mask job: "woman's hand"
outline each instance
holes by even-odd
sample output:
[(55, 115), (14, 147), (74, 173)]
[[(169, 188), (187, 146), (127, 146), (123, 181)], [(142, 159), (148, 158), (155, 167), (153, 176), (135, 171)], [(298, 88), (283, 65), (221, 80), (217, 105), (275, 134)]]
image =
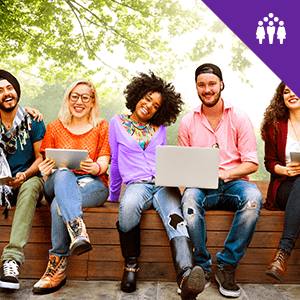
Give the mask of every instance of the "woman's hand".
[(97, 175), (99, 171), (99, 167), (97, 163), (93, 162), (94, 161), (90, 158), (87, 158), (86, 160), (80, 163), (80, 167), (82, 171), (89, 173), (93, 175)]
[(52, 169), (53, 169), (55, 165), (55, 161), (53, 160), (49, 160), (51, 159), (47, 158), (42, 162), (38, 165), (38, 167), (39, 169), (42, 174), (42, 176), (48, 176), (52, 174)]
[(290, 177), (292, 177), (296, 176), (300, 174), (300, 163), (293, 162), (286, 165), (286, 175)]
[(34, 120), (38, 119), (36, 120), (39, 122), (43, 120), (43, 116), (38, 110), (28, 107), (24, 107), (24, 108), (28, 113), (34, 117)]

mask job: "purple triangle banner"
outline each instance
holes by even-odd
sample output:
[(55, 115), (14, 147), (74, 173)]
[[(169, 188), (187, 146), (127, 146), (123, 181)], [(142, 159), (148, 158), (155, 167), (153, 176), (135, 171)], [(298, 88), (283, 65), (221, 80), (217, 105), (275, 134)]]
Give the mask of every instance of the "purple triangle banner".
[[(299, 80), (300, 64), (300, 1), (298, 0), (253, 0), (249, 1), (237, 0), (216, 1), (208, 0), (202, 0), (219, 18), (224, 23), (235, 33), (237, 37), (249, 47), (268, 67), (300, 97), (300, 84)], [(268, 78), (265, 79), (267, 85)]]

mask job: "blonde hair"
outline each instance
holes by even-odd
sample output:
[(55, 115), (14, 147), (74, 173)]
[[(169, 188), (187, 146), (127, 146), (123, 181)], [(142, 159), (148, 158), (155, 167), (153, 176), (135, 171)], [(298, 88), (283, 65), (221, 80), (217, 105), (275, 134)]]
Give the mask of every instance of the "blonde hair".
[(93, 105), (88, 120), (92, 125), (94, 127), (98, 127), (102, 120), (100, 117), (100, 106), (95, 86), (90, 81), (86, 80), (80, 80), (73, 82), (67, 89), (64, 96), (62, 106), (60, 110), (58, 118), (62, 121), (62, 123), (66, 126), (70, 124), (72, 120), (72, 114), (70, 113), (69, 106), (69, 97), (71, 93), (75, 87), (82, 84), (88, 86), (90, 89)]

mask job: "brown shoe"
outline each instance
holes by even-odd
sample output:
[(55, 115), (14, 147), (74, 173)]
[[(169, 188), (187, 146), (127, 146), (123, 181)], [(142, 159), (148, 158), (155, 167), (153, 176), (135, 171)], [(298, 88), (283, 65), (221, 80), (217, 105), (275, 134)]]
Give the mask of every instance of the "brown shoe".
[(272, 262), (269, 266), (266, 272), (266, 275), (270, 276), (282, 282), (284, 278), (286, 270), (287, 270), (287, 263), (289, 256), (289, 255), (286, 251), (282, 249), (279, 249), (277, 250)]
[(66, 273), (67, 257), (61, 257), (61, 258), (55, 255), (50, 255), (49, 260), (46, 271), (45, 272), (41, 279), (34, 285), (33, 289), (33, 293), (38, 294), (45, 294), (52, 293), (60, 289), (66, 282)]
[(80, 255), (91, 250), (92, 250), (92, 248), (89, 237), (87, 233), (86, 227), (82, 219), (83, 218), (78, 217), (74, 219), (73, 219), (68, 222), (66, 222), (67, 228), (71, 239), (70, 250), (70, 255)]

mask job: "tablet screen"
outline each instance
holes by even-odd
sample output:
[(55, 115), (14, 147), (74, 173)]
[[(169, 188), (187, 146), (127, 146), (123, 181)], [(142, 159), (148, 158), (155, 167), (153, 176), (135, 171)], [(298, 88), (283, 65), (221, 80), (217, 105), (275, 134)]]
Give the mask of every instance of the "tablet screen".
[(60, 149), (46, 148), (46, 158), (53, 159), (55, 162), (55, 168), (66, 167), (70, 169), (79, 170), (80, 168), (80, 163), (85, 160), (88, 156), (88, 151), (86, 150), (64, 149)]

